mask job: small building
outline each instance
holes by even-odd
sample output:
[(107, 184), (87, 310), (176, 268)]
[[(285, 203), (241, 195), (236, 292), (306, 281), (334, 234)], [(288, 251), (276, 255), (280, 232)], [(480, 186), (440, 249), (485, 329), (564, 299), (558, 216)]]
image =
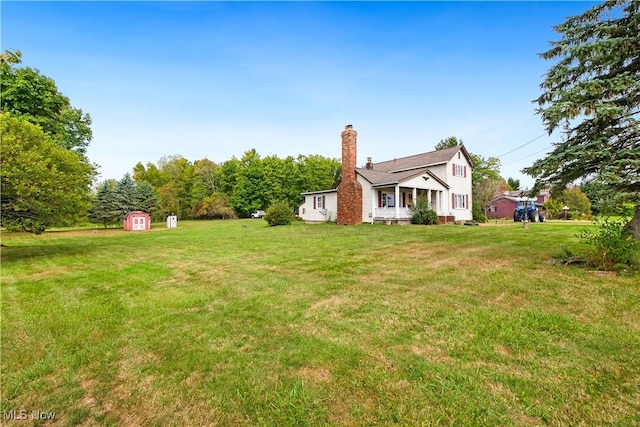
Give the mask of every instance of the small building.
[[(487, 218), (489, 219), (512, 218), (515, 210), (518, 204), (518, 199), (525, 193), (519, 190), (517, 191), (505, 191), (494, 199), (491, 203), (486, 213)], [(548, 201), (551, 193), (547, 190), (542, 190), (535, 198), (536, 205), (539, 209), (544, 208), (544, 204)]]
[(145, 212), (139, 211), (132, 211), (127, 214), (124, 219), (124, 229), (127, 231), (139, 231), (150, 230), (150, 226), (151, 222), (149, 214)]

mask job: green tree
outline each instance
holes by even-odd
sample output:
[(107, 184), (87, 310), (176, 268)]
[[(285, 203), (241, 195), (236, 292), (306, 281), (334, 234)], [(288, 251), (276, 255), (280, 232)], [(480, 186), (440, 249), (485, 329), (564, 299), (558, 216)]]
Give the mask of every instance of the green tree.
[(113, 179), (109, 179), (97, 185), (95, 194), (89, 214), (91, 222), (99, 224), (103, 224), (105, 228), (110, 224), (116, 223), (122, 220), (118, 208), (117, 185), (117, 181)]
[(136, 192), (136, 184), (131, 175), (127, 173), (122, 179), (117, 182), (116, 191), (117, 209), (119, 220), (123, 220), (127, 213), (138, 210)]
[(435, 146), (435, 150), (440, 150), (448, 148), (450, 148), (458, 146), (463, 145), (463, 141), (454, 136), (450, 136), (450, 137), (440, 140), (440, 142)]
[(2, 137), (1, 145), (0, 172), (1, 186), (0, 190), (1, 224), (9, 230), (19, 230), (38, 234), (54, 225), (70, 225), (87, 216), (90, 200), (89, 188), (96, 170), (84, 157), (75, 152), (65, 149), (55, 142), (37, 126), (32, 124), (20, 117), (14, 117), (7, 113), (0, 113), (0, 133)]
[(587, 217), (591, 215), (591, 202), (585, 193), (576, 185), (562, 191), (561, 201), (568, 207), (569, 207), (574, 219), (581, 217)]
[(521, 189), (521, 184), (519, 179), (515, 179), (511, 177), (507, 177), (507, 189), (512, 191), (516, 191)]
[(474, 219), (478, 221), (486, 221), (486, 211), (499, 193), (501, 188), (505, 185), (504, 181), (499, 172), (500, 168), (500, 160), (496, 157), (485, 158), (478, 155), (470, 154), (474, 165), (472, 172), (473, 204), (474, 210)]
[(551, 42), (551, 48), (540, 56), (554, 62), (541, 86), (543, 93), (535, 102), (549, 135), (560, 127), (563, 131), (563, 137), (548, 156), (535, 162), (531, 167), (525, 168), (524, 172), (536, 178), (538, 187), (548, 184), (567, 185), (581, 178), (594, 179), (606, 184), (610, 190), (624, 196), (636, 205), (635, 215), (628, 225), (635, 238), (640, 240), (640, 129), (638, 118), (640, 107), (640, 6), (638, 1), (613, 0), (597, 4), (578, 16), (568, 18), (564, 23), (554, 27), (561, 36), (561, 41)]
[(267, 187), (265, 174), (263, 168), (263, 162), (256, 150), (253, 149), (246, 152), (240, 160), (240, 166), (238, 170), (237, 180), (230, 197), (230, 203), (236, 213), (242, 217), (248, 217), (253, 210), (262, 209), (270, 203), (265, 195)]
[(135, 204), (135, 210), (137, 210), (149, 213), (152, 218), (157, 216), (157, 214), (160, 208), (159, 202), (154, 187), (148, 182), (144, 181), (136, 184), (136, 190), (134, 194)]
[(192, 164), (185, 158), (179, 155), (163, 156), (158, 162), (158, 169), (163, 183), (157, 190), (159, 200), (163, 210), (163, 214), (175, 213), (180, 218), (185, 218), (189, 217), (191, 208), (191, 189), (193, 182), (193, 177), (194, 169)]
[(133, 169), (133, 177), (136, 183), (148, 182), (156, 189), (160, 188), (163, 185), (168, 181), (168, 176), (163, 176), (157, 166), (152, 163), (147, 163), (146, 168), (142, 163), (138, 162)]
[[(341, 161), (334, 158), (328, 158), (318, 155), (306, 155), (308, 156), (299, 155), (296, 160), (296, 164), (298, 171), (297, 175), (298, 179), (297, 190), (298, 194), (303, 192), (321, 190), (335, 188), (339, 182), (341, 175)], [(300, 195), (296, 203), (299, 204), (305, 199)]]
[(194, 204), (192, 210), (192, 215), (194, 218), (215, 219), (229, 219), (237, 217), (229, 204), (228, 199), (225, 195), (219, 192), (215, 192)]
[(27, 67), (19, 67), (22, 55), (20, 51), (6, 51), (0, 57), (0, 110), (22, 118), (31, 123), (39, 126), (55, 142), (65, 148), (84, 155), (92, 136), (90, 116), (79, 109), (72, 107), (69, 98), (60, 93), (53, 79), (43, 75), (38, 70)]
[(545, 205), (545, 209), (549, 218), (559, 218), (562, 213), (563, 213), (563, 209), (565, 205), (561, 199), (552, 196), (546, 201)]
[(220, 178), (220, 168), (217, 164), (206, 158), (195, 161), (193, 165), (194, 170), (193, 171), (192, 198), (194, 200), (201, 200), (205, 197), (210, 195), (217, 191), (219, 176)]
[(129, 212), (134, 211), (143, 211), (148, 213), (153, 217), (159, 209), (159, 205), (155, 190), (151, 184), (145, 181), (138, 184), (135, 182), (130, 174), (125, 174), (121, 180), (107, 180), (97, 186), (90, 214), (91, 221), (95, 223), (102, 223), (105, 227), (109, 224), (120, 223)]
[(238, 175), (241, 167), (240, 161), (234, 156), (232, 158), (222, 163), (220, 167), (220, 175), (218, 189), (224, 194), (231, 196), (238, 179)]

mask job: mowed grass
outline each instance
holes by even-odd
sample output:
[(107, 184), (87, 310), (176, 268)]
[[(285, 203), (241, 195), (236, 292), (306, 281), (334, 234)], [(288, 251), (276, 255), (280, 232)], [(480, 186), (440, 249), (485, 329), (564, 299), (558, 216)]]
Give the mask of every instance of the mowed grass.
[[(2, 274), (1, 386), (3, 418), (11, 410), (56, 412), (51, 425), (252, 425), (278, 426), (301, 425), (462, 425), (505, 426), (567, 425), (640, 425), (640, 280), (638, 275), (613, 275), (553, 264), (552, 257), (568, 248), (581, 249), (576, 233), (589, 225), (568, 223), (531, 224), (528, 229), (513, 223), (475, 227), (463, 226), (303, 225), (268, 227), (263, 220), (180, 222), (177, 229), (155, 228), (145, 233), (114, 230), (50, 232), (40, 236), (3, 233)], [(29, 419), (19, 425), (40, 423)]]

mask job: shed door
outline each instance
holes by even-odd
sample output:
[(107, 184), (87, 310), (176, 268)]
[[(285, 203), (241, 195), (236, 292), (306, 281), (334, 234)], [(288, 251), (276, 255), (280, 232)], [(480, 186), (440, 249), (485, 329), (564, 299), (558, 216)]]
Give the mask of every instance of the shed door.
[(132, 229), (135, 230), (145, 230), (145, 217), (134, 217), (133, 220), (133, 225)]

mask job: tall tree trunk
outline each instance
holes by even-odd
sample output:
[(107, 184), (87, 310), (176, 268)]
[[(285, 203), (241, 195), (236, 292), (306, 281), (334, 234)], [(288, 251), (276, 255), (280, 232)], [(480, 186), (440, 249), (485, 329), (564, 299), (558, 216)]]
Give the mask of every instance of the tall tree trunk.
[(631, 232), (636, 240), (640, 239), (640, 202), (635, 207), (635, 213), (634, 217), (630, 221), (630, 222), (626, 224), (625, 228)]

